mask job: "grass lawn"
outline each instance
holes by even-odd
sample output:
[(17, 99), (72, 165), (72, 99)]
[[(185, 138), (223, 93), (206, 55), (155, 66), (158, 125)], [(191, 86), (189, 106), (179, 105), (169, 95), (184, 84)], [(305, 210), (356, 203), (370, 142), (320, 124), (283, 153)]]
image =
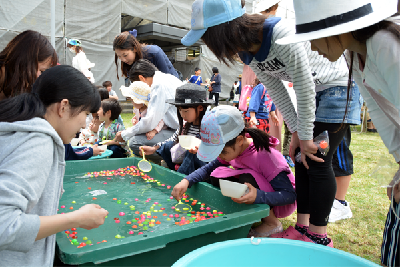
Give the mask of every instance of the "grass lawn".
[[(380, 250), (384, 225), (388, 209), (390, 202), (386, 195), (386, 189), (380, 187), (375, 180), (369, 176), (381, 156), (388, 153), (387, 149), (380, 138), (378, 133), (359, 133), (359, 126), (357, 132), (352, 132), (351, 150), (354, 157), (354, 172), (346, 199), (350, 204), (353, 214), (353, 218), (332, 223), (328, 225), (328, 235), (333, 239), (335, 248), (354, 254), (379, 264), (380, 262)], [(296, 213), (291, 216), (281, 220), (285, 229), (290, 225), (294, 225), (296, 220)], [(126, 128), (132, 125), (130, 121), (132, 114), (121, 114)]]

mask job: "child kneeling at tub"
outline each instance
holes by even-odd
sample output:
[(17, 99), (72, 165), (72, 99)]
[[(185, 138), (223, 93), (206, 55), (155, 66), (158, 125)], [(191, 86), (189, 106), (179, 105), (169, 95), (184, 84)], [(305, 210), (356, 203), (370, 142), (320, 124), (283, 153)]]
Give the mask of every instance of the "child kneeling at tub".
[(161, 156), (171, 170), (175, 170), (183, 174), (189, 174), (207, 164), (196, 157), (197, 151), (197, 147), (187, 150), (180, 146), (179, 139), (179, 135), (188, 135), (200, 138), (200, 124), (207, 108), (213, 101), (207, 100), (207, 93), (202, 87), (194, 83), (188, 83), (176, 88), (175, 99), (167, 99), (166, 103), (177, 106), (177, 115), (179, 123), (179, 127), (173, 135), (173, 136), (166, 140), (158, 143), (154, 147), (146, 146), (141, 147), (146, 155), (150, 155), (156, 152)]
[(99, 139), (103, 141), (107, 141), (107, 149), (112, 150), (113, 154), (109, 158), (122, 158), (127, 157), (128, 153), (125, 147), (125, 145), (120, 143), (113, 140), (117, 132), (125, 129), (124, 125), (118, 122), (118, 118), (122, 110), (121, 106), (120, 106), (118, 101), (114, 99), (106, 99), (101, 102), (101, 107), (97, 113), (101, 122), (102, 122), (99, 128)]
[(205, 114), (201, 122), (201, 142), (196, 156), (201, 160), (209, 163), (186, 177), (174, 187), (172, 194), (178, 201), (190, 186), (197, 182), (206, 181), (214, 185), (219, 186), (218, 178), (246, 184), (249, 188), (249, 192), (240, 198), (232, 198), (233, 201), (242, 204), (267, 204), (271, 207), (269, 216), (262, 219), (262, 224), (250, 231), (248, 236), (263, 237), (282, 231), (282, 225), (278, 219), (286, 217), (292, 214), (296, 208), (295, 179), (282, 154), (274, 148), (279, 143), (277, 139), (258, 129), (252, 128), (246, 128), (240, 111), (233, 106), (218, 106)]

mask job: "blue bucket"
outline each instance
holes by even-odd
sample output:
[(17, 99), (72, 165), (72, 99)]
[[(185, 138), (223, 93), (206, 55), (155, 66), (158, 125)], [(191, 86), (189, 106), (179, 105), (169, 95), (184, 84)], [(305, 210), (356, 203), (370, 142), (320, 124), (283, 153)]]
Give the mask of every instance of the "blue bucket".
[(301, 241), (276, 238), (255, 238), (252, 242), (250, 238), (233, 240), (211, 244), (192, 251), (177, 261), (172, 267), (180, 267), (227, 266), (231, 267), (236, 266), (240, 267), (249, 266), (320, 266), (369, 266), (378, 267), (379, 265), (362, 258), (349, 253), (325, 246)]

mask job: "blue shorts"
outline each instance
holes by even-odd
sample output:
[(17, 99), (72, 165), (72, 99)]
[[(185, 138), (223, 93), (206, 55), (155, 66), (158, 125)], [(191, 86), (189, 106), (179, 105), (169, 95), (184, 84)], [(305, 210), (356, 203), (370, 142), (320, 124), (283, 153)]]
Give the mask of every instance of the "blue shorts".
[[(356, 124), (356, 125), (360, 124), (360, 116), (363, 99), (360, 94), (357, 84), (353, 81), (349, 97), (349, 102), (347, 103), (347, 86), (342, 86), (332, 87), (316, 93), (316, 114), (315, 121), (326, 123), (337, 123)], [(343, 119), (346, 108), (347, 104), (347, 113), (344, 122)]]
[(335, 177), (348, 176), (353, 174), (353, 155), (350, 149), (349, 149), (351, 141), (351, 130), (349, 126), (341, 142), (334, 153), (333, 152), (332, 163), (333, 170), (335, 174)]

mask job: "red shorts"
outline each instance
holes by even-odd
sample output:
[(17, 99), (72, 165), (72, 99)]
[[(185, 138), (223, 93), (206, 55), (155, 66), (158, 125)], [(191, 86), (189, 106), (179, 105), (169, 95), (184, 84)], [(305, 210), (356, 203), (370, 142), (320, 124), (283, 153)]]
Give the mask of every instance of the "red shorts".
[[(258, 125), (256, 125), (256, 128), (261, 130), (267, 133), (270, 133), (270, 128), (269, 119), (257, 119)], [(245, 121), (247, 125), (248, 124), (250, 120), (250, 118), (249, 117), (245, 117)]]

